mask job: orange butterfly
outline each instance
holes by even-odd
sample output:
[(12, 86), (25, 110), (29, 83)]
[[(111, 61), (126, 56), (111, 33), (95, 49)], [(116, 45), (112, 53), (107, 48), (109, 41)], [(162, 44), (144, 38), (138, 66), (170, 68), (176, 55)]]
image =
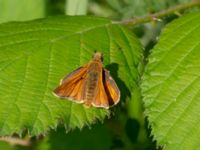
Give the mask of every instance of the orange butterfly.
[(53, 91), (54, 95), (55, 95), (62, 98), (66, 98), (72, 101), (79, 103), (83, 103), (89, 106), (99, 107), (108, 109), (110, 107), (118, 103), (120, 99), (120, 92), (115, 82), (110, 75), (109, 71), (103, 68), (102, 59), (103, 61), (102, 55), (100, 52), (96, 52), (92, 60), (87, 64), (79, 68), (72, 72), (63, 79), (58, 87)]

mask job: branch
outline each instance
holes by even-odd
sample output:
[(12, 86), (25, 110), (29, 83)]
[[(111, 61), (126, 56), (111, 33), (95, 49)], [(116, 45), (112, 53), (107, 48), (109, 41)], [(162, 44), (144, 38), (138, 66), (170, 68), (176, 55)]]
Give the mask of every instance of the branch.
[(131, 19), (123, 20), (125, 21), (117, 22), (123, 25), (129, 26), (133, 26), (135, 25), (144, 23), (154, 21), (158, 21), (167, 16), (173, 14), (177, 14), (177, 12), (179, 12), (196, 6), (200, 6), (200, 0), (197, 0), (183, 4), (178, 5), (176, 6), (162, 11), (152, 14), (141, 17), (136, 17)]
[(32, 143), (31, 143), (30, 139), (22, 139), (15, 137), (0, 137), (0, 141), (4, 141), (7, 142), (12, 145), (16, 145), (27, 146), (31, 146)]

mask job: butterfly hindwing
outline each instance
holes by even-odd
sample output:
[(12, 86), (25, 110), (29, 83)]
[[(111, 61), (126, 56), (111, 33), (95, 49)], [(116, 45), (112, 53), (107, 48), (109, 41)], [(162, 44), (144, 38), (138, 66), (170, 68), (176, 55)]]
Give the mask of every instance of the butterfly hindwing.
[(107, 108), (108, 110), (109, 106), (108, 97), (107, 97), (103, 83), (103, 81), (102, 70), (98, 80), (98, 86), (96, 90), (96, 93), (94, 99), (92, 103), (93, 106), (98, 107), (100, 107)]
[(108, 98), (109, 104), (110, 106), (114, 105), (118, 103), (120, 98), (120, 91), (117, 86), (117, 85), (111, 76), (109, 72), (109, 70), (108, 72), (105, 68), (103, 71), (103, 83), (106, 94)]
[(119, 101), (120, 96), (120, 92), (115, 82), (110, 75), (109, 71), (108, 71), (105, 69), (104, 68), (101, 76), (100, 76), (98, 84), (99, 84), (98, 87), (97, 91), (98, 91), (96, 95), (93, 103), (92, 104), (96, 107), (100, 107), (107, 108), (107, 109), (112, 106), (118, 103)]

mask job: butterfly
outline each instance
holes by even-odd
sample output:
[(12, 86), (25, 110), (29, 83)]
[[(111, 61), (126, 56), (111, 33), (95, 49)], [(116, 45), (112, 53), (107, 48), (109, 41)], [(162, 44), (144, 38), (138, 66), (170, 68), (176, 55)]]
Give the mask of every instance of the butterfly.
[(61, 80), (60, 84), (53, 92), (54, 95), (61, 98), (65, 98), (74, 102), (79, 103), (83, 103), (88, 106), (92, 106), (101, 108), (105, 108), (107, 109), (112, 106), (117, 104), (119, 102), (120, 98), (120, 91), (110, 74), (109, 71), (103, 68), (103, 60), (102, 53), (98, 52), (96, 52), (93, 57), (93, 58), (89, 63), (82, 66), (68, 74), (68, 75)]

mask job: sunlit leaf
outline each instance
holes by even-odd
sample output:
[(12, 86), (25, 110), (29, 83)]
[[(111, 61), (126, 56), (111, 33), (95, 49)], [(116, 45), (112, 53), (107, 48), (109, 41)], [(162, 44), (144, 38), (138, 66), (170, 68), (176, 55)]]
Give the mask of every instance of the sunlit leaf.
[(200, 135), (200, 80), (200, 39), (199, 41), (200, 33), (200, 26), (199, 22), (200, 18), (200, 13), (198, 12), (184, 16), (169, 24), (162, 33), (158, 43), (152, 51), (145, 73), (142, 86), (144, 99), (143, 98), (149, 122), (152, 129), (152, 133), (157, 142), (166, 149), (174, 150), (193, 149), (199, 149), (200, 145), (199, 141)]
[(116, 24), (112, 24), (109, 20), (101, 18), (91, 17), (55, 17), (27, 22), (20, 22), (1, 24), (0, 27), (0, 104), (0, 135), (9, 135), (13, 133), (21, 133), (26, 129), (32, 135), (37, 135), (45, 132), (51, 128), (55, 128), (59, 122), (63, 123), (68, 131), (76, 127), (81, 128), (86, 125), (90, 125), (98, 120), (102, 121), (106, 116), (110, 114), (109, 110), (94, 108), (87, 108), (80, 104), (77, 104), (67, 100), (63, 101), (53, 95), (52, 90), (58, 85), (61, 78), (81, 65), (88, 63), (91, 59), (95, 51), (99, 51), (103, 53), (104, 57), (104, 66), (110, 70), (113, 77), (116, 81), (121, 91), (121, 104), (126, 98), (131, 89), (133, 92), (132, 86), (138, 78), (138, 70), (137, 68), (141, 58), (141, 45), (132, 33), (121, 26)]

